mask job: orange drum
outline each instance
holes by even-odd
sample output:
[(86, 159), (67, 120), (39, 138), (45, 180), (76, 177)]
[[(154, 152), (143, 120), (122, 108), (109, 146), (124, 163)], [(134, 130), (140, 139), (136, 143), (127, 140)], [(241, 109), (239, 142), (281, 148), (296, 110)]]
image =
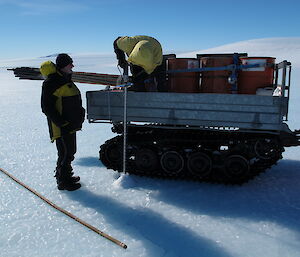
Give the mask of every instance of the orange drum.
[[(200, 89), (201, 93), (214, 93), (227, 94), (231, 94), (231, 89), (232, 85), (228, 83), (228, 79), (232, 72), (228, 71), (224, 70), (224, 71), (220, 70), (222, 71), (208, 71), (202, 72), (201, 80), (200, 85)], [(233, 56), (234, 55), (219, 55), (221, 56), (215, 55), (210, 55), (212, 56), (206, 55), (208, 56), (200, 57), (200, 66), (201, 68), (216, 67), (226, 66), (234, 63)]]
[(256, 94), (257, 89), (262, 88), (269, 87), (273, 85), (274, 71), (275, 58), (271, 57), (241, 57), (240, 59), (243, 65), (259, 64), (268, 65), (265, 67), (248, 68), (240, 71), (238, 77), (238, 94)]
[[(199, 91), (199, 73), (195, 72), (185, 72), (181, 73), (170, 73), (168, 76), (168, 84), (169, 92), (188, 93), (198, 93)], [(172, 58), (174, 59), (169, 59), (167, 60), (168, 64), (168, 70), (172, 70), (189, 69), (199, 68), (199, 60), (195, 58)]]

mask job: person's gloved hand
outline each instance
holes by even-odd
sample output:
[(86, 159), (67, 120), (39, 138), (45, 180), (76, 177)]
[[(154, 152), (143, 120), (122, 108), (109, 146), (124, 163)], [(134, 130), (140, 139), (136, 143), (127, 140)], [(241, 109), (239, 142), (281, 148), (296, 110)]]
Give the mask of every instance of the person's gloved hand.
[(61, 127), (62, 133), (63, 134), (64, 134), (75, 131), (79, 128), (77, 127), (75, 127), (72, 123), (68, 122)]

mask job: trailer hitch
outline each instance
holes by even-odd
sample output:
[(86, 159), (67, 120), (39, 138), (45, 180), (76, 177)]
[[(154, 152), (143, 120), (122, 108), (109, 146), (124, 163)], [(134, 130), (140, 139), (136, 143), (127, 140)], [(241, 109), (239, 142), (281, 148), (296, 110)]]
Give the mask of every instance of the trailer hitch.
[(299, 146), (300, 144), (300, 129), (292, 131), (281, 131), (280, 135), (281, 141), (284, 147), (297, 146)]
[(293, 131), (293, 133), (295, 136), (298, 144), (296, 145), (300, 145), (300, 129)]

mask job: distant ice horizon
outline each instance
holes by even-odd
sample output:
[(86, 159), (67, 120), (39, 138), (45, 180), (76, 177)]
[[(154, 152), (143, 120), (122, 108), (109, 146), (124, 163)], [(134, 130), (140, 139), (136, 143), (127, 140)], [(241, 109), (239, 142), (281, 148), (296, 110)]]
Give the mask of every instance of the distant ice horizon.
[[(167, 46), (162, 46), (164, 50), (164, 54), (175, 54), (179, 58), (196, 58), (196, 54), (232, 53), (236, 52), (241, 53), (248, 53), (249, 56), (275, 57), (279, 61), (288, 59), (295, 66), (300, 67), (300, 37), (275, 37), (273, 38), (267, 38), (255, 39), (239, 41), (237, 42), (206, 49), (201, 49), (188, 52), (177, 52), (167, 49)], [(114, 68), (117, 64), (114, 52), (113, 51), (105, 53), (97, 52), (90, 52), (68, 53), (75, 61), (80, 58), (86, 59), (91, 58), (98, 59), (98, 61), (102, 63), (106, 62), (106, 66), (111, 66)], [(24, 64), (28, 61), (36, 63), (43, 62), (45, 60), (55, 60), (57, 53), (49, 53), (42, 56), (27, 58), (0, 59), (0, 68), (9, 68), (21, 63)], [(272, 56), (275, 52), (277, 56)], [(78, 63), (79, 67), (80, 63)], [(111, 69), (115, 71), (115, 69)]]

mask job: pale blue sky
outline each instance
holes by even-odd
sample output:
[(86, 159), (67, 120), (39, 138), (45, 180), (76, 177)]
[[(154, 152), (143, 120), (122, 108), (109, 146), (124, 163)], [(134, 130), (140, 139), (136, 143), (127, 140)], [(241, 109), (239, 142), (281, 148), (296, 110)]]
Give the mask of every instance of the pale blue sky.
[(200, 50), (244, 40), (274, 37), (300, 37), (300, 0), (294, 0), (204, 0), (184, 0), (180, 1), (158, 0), (145, 1), (141, 0), (51, 0), (0, 0), (0, 59), (38, 57), (60, 52), (77, 53), (113, 53), (112, 42), (118, 36), (150, 35), (158, 39), (162, 44), (164, 50), (176, 52)]

